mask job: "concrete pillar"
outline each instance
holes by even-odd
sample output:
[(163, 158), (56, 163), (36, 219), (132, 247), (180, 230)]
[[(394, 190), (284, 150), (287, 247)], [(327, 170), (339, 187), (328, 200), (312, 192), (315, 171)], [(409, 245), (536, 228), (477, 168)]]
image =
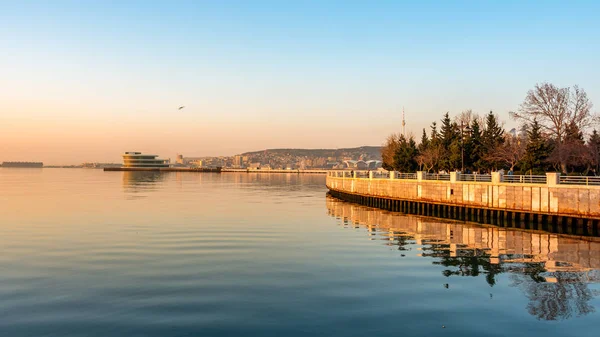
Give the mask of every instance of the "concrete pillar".
[(374, 172), (373, 171), (369, 171), (369, 179), (373, 179), (374, 175)]
[(424, 171), (418, 171), (416, 172), (417, 176), (417, 181), (421, 181), (425, 180), (425, 178), (426, 172)]
[(503, 182), (503, 175), (499, 172), (493, 172), (491, 173), (492, 183), (496, 183), (495, 184)]
[(459, 174), (458, 172), (450, 172), (450, 181), (451, 183), (455, 183), (460, 180)]
[(558, 172), (547, 172), (546, 174), (547, 182), (547, 186), (550, 187), (560, 184), (560, 173)]
[(395, 179), (396, 177), (396, 173), (395, 171), (391, 171), (389, 172), (390, 176), (390, 179)]
[(358, 176), (358, 172), (356, 171), (354, 171), (353, 176), (353, 178), (357, 178)]

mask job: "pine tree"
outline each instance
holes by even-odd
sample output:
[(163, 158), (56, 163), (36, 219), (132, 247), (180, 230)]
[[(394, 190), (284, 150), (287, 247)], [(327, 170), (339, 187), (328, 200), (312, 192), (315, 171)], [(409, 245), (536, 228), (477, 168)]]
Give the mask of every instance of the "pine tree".
[(585, 143), (583, 135), (583, 133), (575, 122), (571, 122), (573, 123), (568, 124), (565, 130), (565, 134), (564, 141), (565, 143), (572, 142), (582, 145)]
[(590, 163), (593, 171), (596, 176), (600, 173), (600, 134), (594, 129), (588, 141), (588, 149), (590, 156)]
[(550, 168), (547, 161), (550, 155), (551, 151), (550, 147), (547, 141), (541, 131), (541, 126), (535, 119), (527, 131), (527, 138), (526, 153), (520, 166), (524, 174), (543, 175)]
[(589, 167), (588, 152), (584, 140), (583, 133), (575, 122), (570, 122), (565, 129), (565, 136), (562, 145), (563, 152), (554, 154), (553, 159), (558, 159), (560, 163), (563, 163), (571, 173), (587, 173)]
[(439, 140), (439, 134), (437, 130), (437, 124), (434, 120), (431, 125), (431, 129), (430, 144), (435, 145), (437, 145)]
[(444, 147), (448, 148), (457, 137), (456, 124), (452, 122), (449, 116), (449, 113), (447, 112), (442, 120), (442, 125), (440, 131), (441, 142)]
[(440, 145), (444, 151), (442, 153), (442, 157), (440, 161), (440, 165), (444, 170), (451, 171), (460, 167), (461, 157), (460, 130), (459, 132), (457, 124), (452, 122), (447, 111), (442, 120), (442, 125), (440, 131)]
[(421, 152), (427, 149), (429, 145), (430, 142), (425, 129), (424, 127), (420, 143), (418, 147), (419, 152)]
[(486, 159), (485, 168), (491, 170), (497, 167), (498, 163), (488, 159), (493, 153), (496, 148), (504, 142), (504, 130), (497, 120), (495, 116), (491, 110), (486, 119), (486, 127), (482, 134), (483, 154), (482, 158)]
[[(462, 140), (458, 137), (455, 137), (451, 143), (448, 149), (448, 161), (447, 163), (448, 171), (455, 171), (461, 169), (462, 162), (463, 148)], [(454, 125), (458, 128), (456, 124)]]
[(468, 161), (470, 164), (473, 171), (479, 171), (485, 168), (485, 165), (483, 161), (483, 151), (482, 134), (480, 126), (478, 120), (474, 119), (471, 125), (471, 130), (469, 138), (469, 153), (464, 155), (468, 157)]
[(416, 144), (412, 136), (407, 140), (404, 135), (400, 135), (399, 140), (399, 146), (394, 157), (394, 169), (401, 172), (415, 172), (418, 166), (416, 158), (418, 153)]

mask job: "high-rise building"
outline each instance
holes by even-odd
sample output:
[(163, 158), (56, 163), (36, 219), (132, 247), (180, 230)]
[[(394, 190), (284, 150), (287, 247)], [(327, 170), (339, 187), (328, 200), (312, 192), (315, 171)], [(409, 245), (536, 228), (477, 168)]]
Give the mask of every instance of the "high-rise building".
[(234, 167), (238, 167), (239, 168), (243, 167), (244, 162), (243, 161), (243, 156), (239, 155), (236, 155), (235, 154), (233, 163)]

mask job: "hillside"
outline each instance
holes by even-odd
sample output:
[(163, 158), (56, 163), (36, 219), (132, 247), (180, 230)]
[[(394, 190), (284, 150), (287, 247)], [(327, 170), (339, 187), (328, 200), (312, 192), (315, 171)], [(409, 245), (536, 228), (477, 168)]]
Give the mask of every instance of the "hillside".
[(380, 146), (360, 146), (362, 147), (351, 148), (329, 149), (268, 149), (260, 151), (247, 152), (242, 154), (242, 156), (255, 157), (263, 156), (266, 154), (273, 156), (294, 157), (303, 157), (314, 158), (318, 157), (333, 158), (346, 158), (370, 160), (372, 159), (381, 160)]

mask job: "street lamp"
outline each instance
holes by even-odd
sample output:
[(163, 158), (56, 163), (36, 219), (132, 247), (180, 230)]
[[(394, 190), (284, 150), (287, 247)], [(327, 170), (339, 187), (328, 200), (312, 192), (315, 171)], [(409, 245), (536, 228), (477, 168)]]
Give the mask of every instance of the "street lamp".
[(464, 136), (465, 132), (469, 134), (470, 134), (471, 130), (470, 126), (468, 124), (465, 126), (463, 121), (461, 121), (461, 147), (461, 174), (464, 174)]

